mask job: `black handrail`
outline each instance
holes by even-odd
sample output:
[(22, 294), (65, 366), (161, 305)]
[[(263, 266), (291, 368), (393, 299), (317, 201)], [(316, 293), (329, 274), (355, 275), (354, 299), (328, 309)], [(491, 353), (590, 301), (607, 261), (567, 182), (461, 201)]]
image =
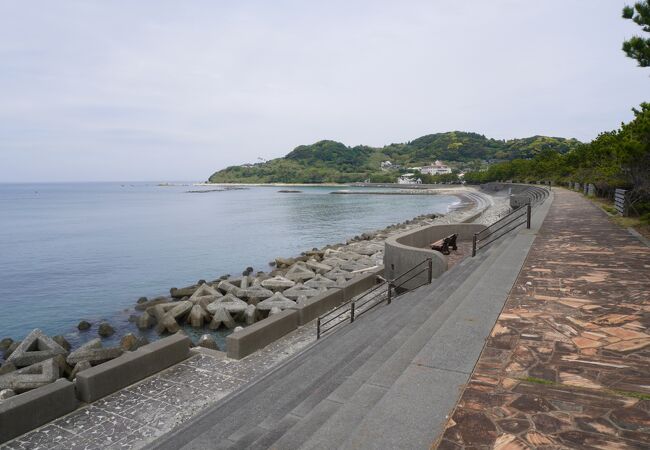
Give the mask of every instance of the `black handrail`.
[[(503, 219), (510, 219), (503, 224), (501, 224), (497, 229), (492, 229), (490, 228), (496, 224), (496, 222), (488, 227), (477, 234), (477, 241), (485, 240), (485, 237), (487, 237), (506, 227), (515, 221), (527, 215), (527, 211), (525, 209), (522, 214), (515, 216), (515, 213), (511, 213)], [(484, 238), (480, 237), (481, 233), (489, 230), (489, 232)]]
[[(480, 232), (473, 234), (472, 258), (475, 256), (477, 251), (491, 244), (501, 237), (512, 231), (525, 223), (528, 229), (530, 229), (531, 223), (531, 213), (532, 209), (531, 202), (528, 203), (523, 205), (492, 224)], [(488, 239), (495, 235), (499, 231), (513, 224), (514, 222), (514, 226), (499, 234), (491, 239)], [(505, 221), (505, 222), (495, 229), (491, 229), (493, 226)], [(488, 234), (482, 237), (479, 235), (488, 230), (489, 230)], [(525, 217), (525, 220), (517, 223), (515, 223), (518, 220)], [(521, 214), (522, 210), (525, 214)]]
[[(367, 291), (362, 295), (355, 299), (346, 301), (330, 311), (318, 317), (317, 322), (317, 339), (327, 332), (348, 321), (341, 320), (326, 328), (323, 326), (349, 313), (350, 315), (350, 322), (354, 322), (356, 318), (372, 309), (385, 301), (390, 304), (393, 297), (393, 290), (401, 288), (408, 282), (427, 271), (427, 281), (418, 287), (426, 284), (430, 284), (432, 280), (432, 259), (429, 258), (415, 265), (405, 272), (391, 280), (382, 279), (382, 282)], [(405, 280), (401, 279), (411, 273), (426, 263), (427, 266)], [(386, 291), (379, 291), (379, 289), (388, 286)], [(331, 316), (334, 312), (341, 310), (338, 314)], [(371, 305), (364, 309), (360, 308), (369, 304)], [(374, 296), (370, 296), (373, 292)]]
[(481, 231), (477, 233), (479, 236), (483, 233), (489, 230), (492, 232), (499, 230), (491, 230), (492, 227), (504, 221), (509, 218), (513, 215), (521, 211), (526, 212), (525, 209), (525, 205), (523, 205), (518, 208), (510, 212), (506, 215), (502, 217), (498, 220), (488, 226), (488, 227)]
[[(518, 223), (517, 223), (511, 228), (493, 238), (489, 240), (485, 243), (483, 243), (486, 239), (482, 240), (484, 241), (479, 241), (480, 245), (477, 244), (477, 250), (479, 250), (486, 247), (501, 237), (527, 222), (523, 221)], [(488, 236), (492, 236), (492, 233), (491, 235)]]

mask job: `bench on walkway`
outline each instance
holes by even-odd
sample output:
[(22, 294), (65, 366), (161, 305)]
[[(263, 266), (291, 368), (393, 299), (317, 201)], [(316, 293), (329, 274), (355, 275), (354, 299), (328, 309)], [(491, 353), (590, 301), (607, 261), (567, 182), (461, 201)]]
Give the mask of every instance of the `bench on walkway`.
[(457, 249), (456, 241), (457, 239), (457, 234), (453, 234), (430, 244), (430, 248), (433, 250), (438, 251), (445, 255), (450, 255), (450, 248), (456, 251)]

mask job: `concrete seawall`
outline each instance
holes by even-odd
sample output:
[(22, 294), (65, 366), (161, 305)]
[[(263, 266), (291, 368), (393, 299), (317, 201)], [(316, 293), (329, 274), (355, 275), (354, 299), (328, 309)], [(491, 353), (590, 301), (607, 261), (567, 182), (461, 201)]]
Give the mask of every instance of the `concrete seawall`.
[[(472, 240), (474, 234), (483, 230), (487, 227), (481, 224), (464, 224), (433, 225), (421, 227), (386, 239), (384, 260), (385, 274), (386, 279), (395, 279), (413, 267), (430, 258), (432, 259), (432, 277), (437, 278), (448, 269), (447, 256), (427, 248), (429, 244), (452, 234), (458, 234), (458, 241), (465, 241)], [(406, 283), (403, 288), (412, 289), (426, 282), (428, 274), (422, 273)]]
[(332, 289), (320, 295), (307, 300), (304, 304), (269, 317), (232, 334), (227, 337), (227, 354), (229, 358), (240, 359), (245, 357), (256, 351), (261, 349), (297, 328), (315, 319), (320, 315), (332, 309), (355, 296), (360, 294), (370, 288), (376, 283), (377, 275), (383, 272), (383, 266), (347, 282), (337, 289)]

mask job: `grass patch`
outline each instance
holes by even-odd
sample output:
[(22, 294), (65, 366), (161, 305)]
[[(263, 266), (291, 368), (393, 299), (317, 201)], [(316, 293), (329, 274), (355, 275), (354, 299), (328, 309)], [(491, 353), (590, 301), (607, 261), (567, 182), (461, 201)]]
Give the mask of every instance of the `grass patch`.
[(648, 394), (637, 392), (632, 391), (614, 390), (610, 390), (611, 393), (622, 396), (636, 398), (642, 400), (650, 400), (650, 394)]
[(584, 197), (591, 201), (606, 212), (614, 223), (624, 228), (632, 228), (645, 237), (650, 239), (650, 223), (644, 220), (645, 216), (643, 218), (635, 217), (627, 217), (619, 216), (612, 200), (596, 197)]
[(559, 383), (556, 383), (556, 382), (544, 379), (533, 377), (528, 376), (524, 378), (519, 378), (519, 380), (537, 384), (548, 385), (555, 385)]
[(527, 376), (523, 378), (517, 378), (518, 380), (536, 384), (561, 387), (579, 391), (588, 391), (594, 393), (603, 393), (607, 395), (620, 396), (634, 398), (642, 400), (650, 400), (650, 394), (638, 392), (613, 389), (593, 389), (574, 386), (539, 378)]

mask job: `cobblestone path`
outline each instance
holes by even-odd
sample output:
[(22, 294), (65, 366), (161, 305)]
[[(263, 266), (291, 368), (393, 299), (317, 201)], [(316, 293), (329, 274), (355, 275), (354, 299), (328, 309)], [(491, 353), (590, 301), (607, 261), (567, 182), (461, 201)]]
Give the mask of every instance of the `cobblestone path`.
[(623, 229), (610, 222), (604, 213), (579, 194), (558, 188), (551, 208), (468, 383), (440, 441), (433, 445), (440, 450), (467, 448), (477, 449), (576, 448), (650, 449), (650, 250)]

